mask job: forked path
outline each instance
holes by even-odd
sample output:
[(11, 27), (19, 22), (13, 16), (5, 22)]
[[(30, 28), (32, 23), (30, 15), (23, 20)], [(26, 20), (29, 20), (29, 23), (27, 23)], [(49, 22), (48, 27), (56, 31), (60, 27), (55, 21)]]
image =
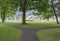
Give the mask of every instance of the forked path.
[(21, 41), (39, 41), (39, 40), (36, 34), (37, 31), (42, 30), (52, 29), (57, 28), (55, 29), (60, 28), (60, 26), (51, 27), (43, 28), (35, 28), (29, 29), (31, 28), (25, 28), (18, 26), (13, 25), (9, 25), (7, 26), (11, 26), (22, 30), (22, 35), (20, 39), (18, 40)]

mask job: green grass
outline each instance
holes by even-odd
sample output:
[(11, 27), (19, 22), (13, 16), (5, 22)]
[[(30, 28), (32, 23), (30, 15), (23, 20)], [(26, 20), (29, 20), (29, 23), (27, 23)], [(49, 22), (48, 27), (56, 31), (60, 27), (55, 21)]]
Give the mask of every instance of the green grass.
[(56, 22), (28, 22), (28, 24), (24, 25), (20, 25), (28, 28), (43, 28), (53, 26), (59, 26), (60, 24), (56, 24)]
[(28, 21), (26, 25), (21, 24), (17, 24), (21, 26), (21, 27), (30, 28), (44, 28), (54, 26), (60, 26), (60, 24), (55, 23), (57, 22), (50, 21), (40, 22)]
[(60, 29), (51, 29), (47, 30), (43, 30), (38, 32), (37, 34), (39, 38), (39, 41), (60, 41)]
[(6, 26), (0, 26), (0, 41), (18, 41), (21, 35), (21, 30), (10, 27)]
[(3, 24), (7, 24), (16, 25), (23, 27), (28, 28), (43, 28), (53, 26), (59, 26), (60, 24), (55, 23), (57, 22), (51, 21), (40, 22), (28, 21), (27, 24), (24, 25), (20, 23), (22, 22), (13, 22), (7, 23), (9, 22)]

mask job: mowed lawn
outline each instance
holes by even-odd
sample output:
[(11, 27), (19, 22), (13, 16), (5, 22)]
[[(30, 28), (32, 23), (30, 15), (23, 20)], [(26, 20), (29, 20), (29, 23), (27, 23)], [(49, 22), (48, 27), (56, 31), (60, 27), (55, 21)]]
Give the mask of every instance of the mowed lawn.
[(58, 24), (54, 21), (50, 21), (38, 22), (31, 21), (27, 21), (27, 24), (23, 25), (23, 24), (20, 23), (22, 22), (9, 22), (11, 23), (7, 22), (9, 23), (3, 23), (6, 24), (11, 24), (12, 25), (19, 26), (27, 28), (44, 28), (54, 26), (60, 26), (60, 24)]
[[(14, 28), (6, 26), (0, 26), (0, 34), (1, 32), (0, 37), (0, 41), (18, 41), (20, 38), (21, 34), (21, 30)], [(6, 25), (4, 24), (8, 25), (12, 25), (19, 26), (26, 28), (44, 28), (54, 26), (60, 26), (60, 24), (55, 24), (57, 23), (52, 21), (48, 22), (50, 21), (44, 22), (40, 22), (28, 21), (27, 24), (23, 25), (23, 24), (20, 23), (22, 22), (9, 22), (11, 23), (7, 22), (3, 24), (0, 25)], [(37, 35), (39, 39), (39, 41), (60, 41), (60, 29), (49, 29), (47, 30), (42, 30), (38, 32), (37, 31)]]
[(14, 27), (5, 26), (1, 26), (0, 24), (0, 41), (19, 41), (19, 39), (21, 35), (21, 30), (13, 28)]
[(28, 28), (43, 28), (56, 26), (60, 26), (60, 24), (55, 23), (57, 22), (50, 21), (47, 21), (43, 22), (27, 22), (27, 24), (25, 25), (20, 25)]
[(60, 29), (51, 29), (47, 30), (43, 30), (38, 32), (37, 35), (39, 39), (39, 41), (60, 41)]

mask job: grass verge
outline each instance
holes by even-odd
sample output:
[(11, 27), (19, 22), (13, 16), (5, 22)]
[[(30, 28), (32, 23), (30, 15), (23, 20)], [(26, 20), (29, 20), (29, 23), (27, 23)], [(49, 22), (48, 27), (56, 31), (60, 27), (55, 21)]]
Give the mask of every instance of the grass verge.
[(60, 26), (60, 24), (55, 23), (57, 22), (51, 21), (40, 22), (28, 21), (27, 24), (23, 25), (23, 24), (20, 23), (22, 22), (9, 22), (11, 23), (8, 22), (3, 24), (8, 24), (15, 25), (27, 28), (44, 28), (54, 26)]
[(60, 41), (60, 29), (51, 29), (47, 30), (43, 30), (38, 32), (37, 34), (39, 38), (39, 41)]
[(0, 41), (18, 41), (21, 35), (21, 30), (16, 29), (11, 27), (5, 26), (0, 26)]

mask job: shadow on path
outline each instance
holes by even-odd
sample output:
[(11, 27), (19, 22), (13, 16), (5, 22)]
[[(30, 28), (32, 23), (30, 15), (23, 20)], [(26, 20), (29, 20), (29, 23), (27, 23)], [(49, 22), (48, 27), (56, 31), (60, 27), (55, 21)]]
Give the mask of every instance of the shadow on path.
[(42, 30), (52, 29), (56, 28), (60, 28), (60, 26), (49, 27), (43, 28), (31, 28), (33, 29), (28, 28), (24, 28), (19, 26), (11, 25), (6, 25), (9, 26), (23, 30), (22, 31), (22, 35), (20, 40), (18, 41), (39, 41), (37, 36), (36, 33), (37, 31)]

